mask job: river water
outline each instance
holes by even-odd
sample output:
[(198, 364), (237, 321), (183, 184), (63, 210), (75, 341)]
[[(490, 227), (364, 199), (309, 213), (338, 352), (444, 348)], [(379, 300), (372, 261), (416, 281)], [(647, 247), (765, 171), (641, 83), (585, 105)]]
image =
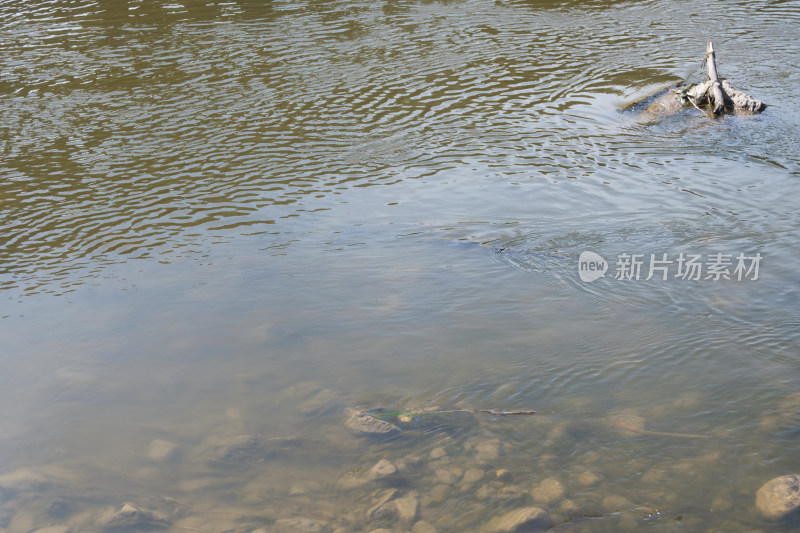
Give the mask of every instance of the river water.
[[(800, 428), (800, 302), (798, 298), (800, 163), (798, 3), (790, 0), (718, 1), (695, 5), (677, 1), (387, 0), (277, 1), (40, 0), (0, 4), (0, 531), (290, 531), (499, 532), (498, 517), (534, 505), (549, 515), (535, 526), (565, 531), (783, 531), (793, 526), (764, 520), (754, 504), (757, 488), (773, 477), (800, 471), (796, 446)], [(703, 81), (705, 44), (714, 39), (719, 73), (770, 106), (761, 115), (712, 119), (692, 108), (672, 115), (622, 107), (680, 80)], [(414, 416), (390, 436), (356, 435), (346, 425), (348, 407), (370, 412), (462, 409), (535, 410), (538, 414), (446, 413)], [(141, 511), (127, 522), (112, 515), (127, 502)], [(385, 459), (398, 471), (380, 478), (371, 469)]]

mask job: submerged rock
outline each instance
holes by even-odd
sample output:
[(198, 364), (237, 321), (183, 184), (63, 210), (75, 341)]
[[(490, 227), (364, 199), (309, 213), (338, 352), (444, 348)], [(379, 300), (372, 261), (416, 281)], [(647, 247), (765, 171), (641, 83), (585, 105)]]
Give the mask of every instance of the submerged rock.
[(561, 512), (567, 512), (567, 513), (575, 511), (578, 509), (578, 505), (572, 500), (568, 499), (564, 499), (559, 502), (559, 507), (558, 507)]
[(352, 473), (348, 472), (337, 480), (335, 484), (336, 490), (347, 491), (359, 488), (364, 486), (368, 481), (365, 477), (358, 477)]
[(112, 509), (102, 515), (98, 521), (98, 526), (103, 530), (112, 532), (118, 530), (133, 528), (145, 528), (150, 529), (161, 528), (169, 526), (169, 520), (164, 516), (152, 510), (140, 507), (130, 503), (126, 503), (116, 512)]
[(674, 92), (677, 86), (672, 86), (664, 88), (655, 93), (624, 107), (623, 111), (630, 111), (636, 114), (636, 118), (637, 122), (645, 124), (653, 124), (667, 117), (675, 115), (685, 110), (678, 95)]
[(355, 472), (349, 472), (341, 477), (336, 481), (335, 485), (338, 490), (352, 490), (363, 486), (369, 482), (392, 479), (398, 471), (398, 468), (386, 459), (382, 459), (373, 465), (365, 475), (360, 476)]
[(290, 518), (277, 520), (274, 525), (274, 533), (317, 533), (323, 530), (324, 525), (315, 520), (308, 518)]
[(591, 471), (587, 470), (580, 473), (577, 477), (577, 481), (582, 485), (588, 486), (593, 484), (599, 481), (599, 476)]
[(788, 425), (794, 427), (800, 426), (800, 393), (792, 393), (781, 400), (778, 405), (776, 410), (772, 411), (769, 415), (762, 417), (761, 422), (762, 429), (766, 431), (775, 431), (781, 426)]
[(645, 418), (641, 416), (633, 409), (625, 409), (612, 414), (609, 418), (609, 424), (625, 431), (631, 434), (638, 434), (645, 430)]
[(547, 503), (555, 501), (559, 499), (563, 496), (565, 491), (563, 486), (560, 481), (554, 478), (548, 478), (543, 480), (540, 484), (533, 489), (532, 496), (535, 501), (541, 503)]
[(474, 484), (479, 481), (484, 477), (485, 473), (483, 470), (476, 468), (468, 468), (464, 473), (461, 481), (462, 485), (466, 488)]
[(642, 111), (642, 117), (645, 118), (653, 119), (682, 111), (684, 107), (681, 103), (679, 97), (674, 93), (672, 89), (668, 89), (661, 92), (649, 99), (647, 105)]
[(410, 495), (394, 500), (397, 510), (397, 516), (401, 522), (407, 524), (412, 522), (416, 516), (418, 507), (418, 500), (414, 495)]
[(348, 418), (345, 423), (347, 427), (356, 433), (361, 434), (367, 434), (382, 435), (391, 434), (399, 431), (399, 428), (393, 424), (376, 418), (372, 415), (363, 410), (357, 409), (347, 409)]
[(373, 502), (373, 506), (367, 511), (367, 517), (370, 517), (379, 507), (393, 498), (398, 494), (398, 489), (391, 489), (384, 491), (377, 494)]
[(442, 447), (436, 447), (431, 451), (429, 455), (430, 459), (434, 460), (439, 459), (447, 455), (447, 454), (446, 450)]
[(382, 459), (370, 469), (368, 478), (374, 480), (385, 478), (394, 474), (397, 472), (397, 468), (389, 461), (385, 459)]
[(535, 507), (525, 507), (507, 513), (493, 519), (486, 524), (482, 531), (486, 533), (512, 533), (539, 529), (543, 530), (550, 526), (550, 520), (545, 510)]
[(506, 482), (510, 480), (511, 480), (512, 476), (510, 472), (506, 469), (499, 469), (495, 470), (494, 475), (497, 480), (506, 481)]
[(437, 468), (434, 473), (435, 475), (435, 480), (439, 483), (449, 485), (453, 484), (461, 478), (463, 474), (463, 470), (457, 467), (447, 467), (443, 468)]
[(476, 452), (476, 460), (480, 462), (488, 462), (496, 460), (499, 457), (501, 449), (501, 444), (499, 440), (495, 439), (489, 439), (491, 440), (486, 440), (479, 443), (475, 446)]
[(623, 511), (631, 507), (631, 503), (628, 499), (621, 495), (609, 494), (604, 497), (601, 503), (601, 507), (608, 512), (618, 512)]
[(418, 521), (414, 526), (411, 533), (437, 533), (436, 528), (427, 522), (425, 521)]
[(387, 501), (376, 508), (370, 513), (370, 518), (380, 520), (387, 520), (393, 522), (399, 522), (404, 524), (408, 524), (412, 523), (417, 514), (418, 500), (415, 496), (411, 495)]
[(52, 487), (62, 486), (82, 480), (79, 473), (57, 466), (44, 466), (32, 468), (23, 468), (0, 476), (0, 501), (11, 498), (20, 493), (38, 491)]
[(439, 484), (432, 488), (429, 494), (428, 500), (433, 504), (439, 503), (447, 499), (450, 493), (451, 489), (448, 485), (443, 484)]
[(772, 520), (782, 520), (797, 512), (800, 507), (800, 476), (793, 474), (774, 478), (763, 485), (756, 493), (756, 505), (758, 509), (765, 518)]
[(203, 452), (207, 464), (214, 467), (241, 466), (246, 463), (262, 459), (265, 453), (264, 441), (257, 436), (246, 434), (231, 436), (227, 435), (212, 437), (207, 440)]

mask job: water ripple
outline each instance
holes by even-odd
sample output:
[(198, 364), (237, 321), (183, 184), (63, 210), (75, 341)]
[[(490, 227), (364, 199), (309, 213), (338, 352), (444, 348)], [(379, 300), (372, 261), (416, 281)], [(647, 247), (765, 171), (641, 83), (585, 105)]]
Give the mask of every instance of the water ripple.
[[(603, 176), (612, 195), (631, 187), (631, 172), (653, 174), (666, 183), (675, 172), (677, 141), (683, 152), (701, 152), (709, 132), (700, 117), (679, 123), (640, 124), (616, 112), (616, 105), (647, 88), (697, 73), (703, 45), (696, 37), (713, 31), (671, 2), (621, 3), (609, 9), (607, 3), (452, 2), (448, 3), (395, 2), (381, 6), (363, 2), (289, 3), (271, 7), (243, 3), (178, 8), (143, 0), (125, 10), (100, 1), (66, 5), (56, 1), (0, 4), (5, 53), (0, 70), (2, 171), (8, 177), (1, 186), (0, 220), (9, 253), (6, 270), (22, 272), (38, 264), (36, 275), (95, 253), (145, 253), (162, 247), (175, 248), (197, 227), (235, 237), (237, 232), (339, 203), (337, 189), (442, 175), (475, 162), (511, 175), (534, 172), (562, 180)], [(757, 20), (743, 18), (751, 3), (725, 3), (721, 18), (732, 22), (718, 48), (726, 71), (776, 104), (786, 95), (759, 82), (766, 61), (735, 61), (767, 50), (766, 64), (780, 68), (771, 55), (790, 50), (786, 37), (798, 17), (789, 3), (762, 1)], [(738, 143), (712, 133), (717, 156), (754, 169), (766, 165), (797, 172), (795, 115), (781, 117), (760, 117), (745, 126), (734, 120), (725, 122)], [(784, 146), (766, 155), (751, 148), (763, 142)], [(705, 190), (701, 198), (723, 200), (728, 192)]]

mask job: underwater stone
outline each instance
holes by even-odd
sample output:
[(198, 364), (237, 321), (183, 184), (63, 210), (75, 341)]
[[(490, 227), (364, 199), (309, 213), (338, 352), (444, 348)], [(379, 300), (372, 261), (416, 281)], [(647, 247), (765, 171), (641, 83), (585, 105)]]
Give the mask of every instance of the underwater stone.
[(800, 507), (800, 476), (793, 474), (774, 478), (763, 485), (756, 493), (756, 505), (758, 509), (765, 518), (772, 520), (781, 520), (796, 512)]
[(277, 533), (317, 533), (323, 530), (323, 525), (315, 520), (307, 518), (290, 518), (277, 520), (274, 525), (274, 531)]
[(427, 522), (423, 521), (418, 521), (414, 526), (411, 533), (436, 533), (436, 528)]
[(430, 459), (434, 460), (446, 456), (447, 454), (446, 450), (442, 447), (437, 447), (432, 450), (429, 455)]
[(445, 500), (448, 496), (451, 490), (449, 486), (444, 484), (439, 484), (434, 487), (430, 492), (429, 499), (431, 503), (439, 503)]
[(374, 480), (384, 478), (392, 475), (396, 473), (397, 469), (391, 462), (385, 459), (381, 459), (370, 469), (369, 474), (369, 478)]
[(226, 435), (213, 437), (207, 440), (205, 453), (207, 460), (207, 464), (218, 467), (227, 466), (234, 466), (263, 458), (265, 452), (263, 440), (253, 435), (243, 434), (232, 436)]
[(535, 507), (525, 507), (507, 513), (488, 522), (483, 530), (487, 533), (512, 533), (531, 530), (535, 528), (546, 529), (550, 524), (550, 520), (545, 510)]
[(117, 511), (110, 510), (101, 517), (99, 523), (101, 529), (110, 531), (128, 528), (149, 528), (166, 527), (170, 523), (164, 516), (149, 509), (139, 507), (130, 503), (126, 503)]
[(601, 503), (601, 507), (608, 512), (620, 512), (630, 507), (631, 503), (628, 499), (621, 495), (609, 494), (604, 497)]
[(475, 448), (477, 452), (476, 459), (481, 462), (493, 461), (497, 459), (500, 453), (501, 445), (499, 440), (491, 439), (478, 443)]
[(582, 485), (591, 485), (595, 483), (599, 480), (599, 476), (598, 476), (593, 472), (587, 470), (578, 475), (577, 478), (578, 482)]
[(564, 488), (560, 481), (554, 478), (545, 478), (532, 492), (532, 497), (536, 502), (545, 503), (556, 501), (564, 495)]
[(370, 518), (381, 520), (398, 521), (405, 524), (411, 523), (417, 515), (418, 499), (412, 495), (407, 496), (388, 501), (382, 504), (378, 507), (370, 512)]
[(474, 484), (479, 481), (484, 477), (485, 473), (483, 470), (476, 468), (468, 468), (464, 473), (462, 478), (462, 482), (465, 486), (469, 486)]
[(362, 434), (389, 434), (400, 430), (393, 424), (376, 418), (363, 410), (355, 409), (348, 409), (348, 418), (345, 423), (348, 428), (357, 433)]
[(411, 495), (393, 500), (398, 510), (398, 517), (402, 523), (409, 523), (413, 521), (417, 514), (418, 500), (415, 496)]

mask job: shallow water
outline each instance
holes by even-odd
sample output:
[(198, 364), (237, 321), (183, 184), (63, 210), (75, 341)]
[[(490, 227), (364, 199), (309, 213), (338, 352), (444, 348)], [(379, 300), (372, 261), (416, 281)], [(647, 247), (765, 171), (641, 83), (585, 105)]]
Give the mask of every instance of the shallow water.
[[(429, 531), (481, 531), (507, 511), (529, 506), (544, 508), (554, 531), (715, 531), (783, 531), (788, 526), (764, 521), (754, 506), (755, 490), (774, 476), (797, 472), (799, 311), (797, 298), (799, 158), (797, 4), (789, 1), (717, 2), (693, 8), (671, 0), (636, 2), (591, 1), (163, 2), (0, 2), (0, 403), (0, 532), (102, 530), (104, 513), (128, 502), (160, 512), (173, 531), (295, 531), (286, 519), (309, 518), (323, 531)], [(713, 37), (720, 73), (770, 106), (762, 115), (710, 119), (693, 110), (662, 117), (619, 110), (626, 104), (679, 80), (701, 81), (705, 41)], [(357, 436), (345, 427), (346, 408), (537, 410), (536, 416), (440, 415), (419, 417), (389, 439)], [(715, 253), (731, 254), (730, 280), (676, 278), (679, 255), (698, 254), (706, 267)], [(257, 452), (215, 465), (214, 439), (244, 434), (266, 439)], [(579, 256), (592, 250), (609, 263), (605, 277), (588, 283), (579, 277)], [(623, 254), (644, 254), (640, 279), (615, 279)], [(375, 508), (383, 497), (417, 503), (411, 517)], [(651, 255), (667, 254), (669, 279), (648, 278)], [(761, 256), (758, 273), (734, 274), (737, 255)], [(400, 468), (392, 477), (371, 481), (369, 471), (382, 458)], [(175, 449), (160, 457), (161, 440)]]

